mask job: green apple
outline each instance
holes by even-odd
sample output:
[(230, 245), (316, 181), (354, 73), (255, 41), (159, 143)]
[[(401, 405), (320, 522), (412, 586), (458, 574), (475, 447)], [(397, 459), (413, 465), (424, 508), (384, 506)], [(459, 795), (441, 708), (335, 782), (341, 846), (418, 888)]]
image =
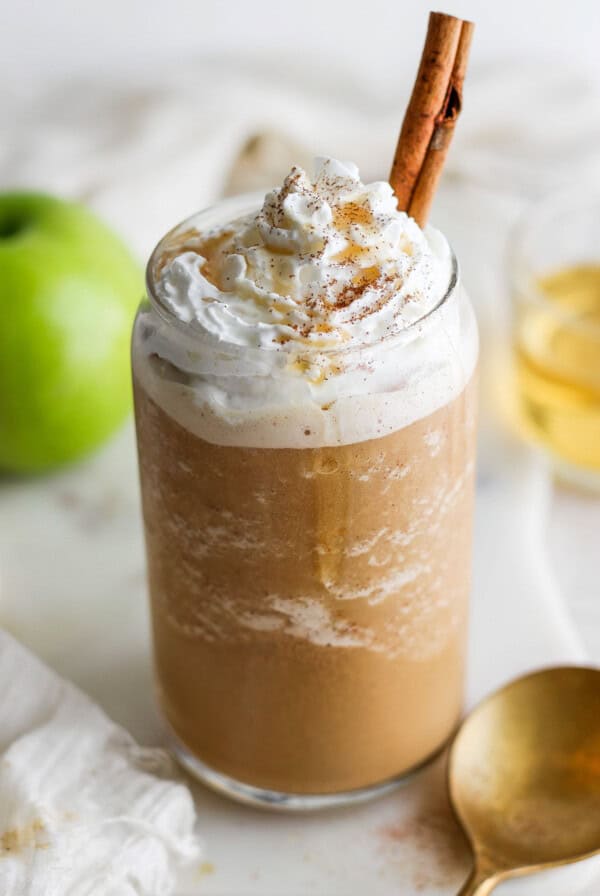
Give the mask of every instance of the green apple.
[(140, 267), (120, 239), (88, 210), (77, 204), (37, 193), (16, 192), (0, 194), (0, 470), (19, 472), (39, 471), (78, 458), (101, 443), (122, 421), (130, 409), (129, 341), (132, 321), (144, 287)]

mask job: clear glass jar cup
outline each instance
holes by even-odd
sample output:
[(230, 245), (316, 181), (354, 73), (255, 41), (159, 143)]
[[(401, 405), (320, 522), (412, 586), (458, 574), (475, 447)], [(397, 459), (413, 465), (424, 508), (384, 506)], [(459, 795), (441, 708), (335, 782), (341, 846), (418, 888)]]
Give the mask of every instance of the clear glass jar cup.
[[(452, 734), (462, 707), (470, 567), (475, 426), (476, 326), (454, 259), (447, 290), (436, 307), (403, 336), (417, 368), (389, 394), (345, 396), (344, 418), (352, 433), (352, 417), (393, 403), (412, 408), (412, 417), (375, 438), (331, 440), (333, 407), (306, 408), (306, 420), (289, 445), (267, 435), (269, 410), (258, 423), (237, 406), (236, 421), (220, 419), (213, 397), (227, 387), (230, 360), (248, 355), (260, 367), (262, 349), (244, 349), (202, 338), (161, 303), (154, 287), (164, 261), (192, 227), (204, 231), (259, 207), (258, 196), (225, 201), (182, 224), (161, 241), (147, 266), (148, 297), (138, 312), (133, 335), (133, 378), (158, 696), (173, 748), (182, 763), (203, 782), (234, 798), (259, 805), (293, 809), (312, 809), (365, 799), (387, 789), (437, 754)], [(301, 398), (283, 393), (271, 425), (297, 415)], [(453, 383), (443, 403), (420, 404), (429, 384)], [(469, 371), (455, 338), (472, 340)], [(255, 397), (260, 387), (248, 376), (248, 394)], [(431, 364), (431, 340), (435, 340), (436, 365)]]
[(548, 197), (529, 210), (520, 222), (513, 236), (509, 260), (512, 279), (513, 306), (514, 394), (512, 398), (513, 416), (521, 432), (545, 451), (562, 477), (595, 490), (600, 489), (600, 190), (578, 188)]

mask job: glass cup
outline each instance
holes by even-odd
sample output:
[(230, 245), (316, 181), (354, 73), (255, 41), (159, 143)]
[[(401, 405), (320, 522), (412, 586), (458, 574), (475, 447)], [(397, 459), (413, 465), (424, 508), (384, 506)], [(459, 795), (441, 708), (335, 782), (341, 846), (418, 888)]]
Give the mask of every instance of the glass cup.
[(514, 234), (510, 263), (514, 304), (513, 334), (516, 408), (515, 416), (519, 429), (548, 453), (562, 478), (595, 490), (600, 489), (600, 191), (580, 189), (548, 197), (524, 216)]
[[(262, 196), (229, 199), (181, 224), (157, 245), (147, 268), (148, 296), (139, 309), (133, 335), (133, 379), (158, 697), (173, 748), (181, 763), (206, 784), (238, 800), (276, 808), (313, 809), (361, 800), (384, 791), (437, 754), (451, 736), (461, 712), (470, 572), (475, 423), (476, 324), (453, 258), (447, 290), (436, 308), (382, 348), (388, 361), (403, 358), (393, 391), (346, 396), (342, 417), (336, 401), (324, 407), (303, 404), (305, 393), (283, 392), (261, 420), (242, 405), (225, 422), (218, 411), (235, 358), (258, 372), (245, 378), (249, 405), (260, 392), (265, 349), (212, 342), (180, 321), (157, 297), (155, 284), (166, 258), (172, 257), (193, 227), (204, 231), (259, 208)], [(390, 407), (403, 408), (403, 415), (382, 434), (360, 439), (353, 428), (358, 418), (383, 427)], [(330, 364), (365, 365), (369, 348), (359, 347), (328, 358)], [(300, 371), (310, 367), (310, 358), (297, 358)], [(290, 430), (289, 420), (303, 420), (300, 428)]]

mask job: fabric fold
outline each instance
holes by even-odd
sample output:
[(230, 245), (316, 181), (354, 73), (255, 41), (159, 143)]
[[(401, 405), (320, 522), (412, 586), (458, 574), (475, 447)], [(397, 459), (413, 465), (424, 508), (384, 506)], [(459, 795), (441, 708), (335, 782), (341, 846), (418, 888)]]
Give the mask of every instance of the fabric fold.
[(104, 712), (75, 687), (58, 676), (7, 634), (0, 631), (0, 892), (5, 896), (99, 896), (166, 896), (173, 891), (177, 870), (200, 856), (200, 846), (194, 834), (195, 810), (188, 788), (174, 779), (174, 766), (166, 753), (157, 749), (141, 749), (127, 732), (113, 723)]

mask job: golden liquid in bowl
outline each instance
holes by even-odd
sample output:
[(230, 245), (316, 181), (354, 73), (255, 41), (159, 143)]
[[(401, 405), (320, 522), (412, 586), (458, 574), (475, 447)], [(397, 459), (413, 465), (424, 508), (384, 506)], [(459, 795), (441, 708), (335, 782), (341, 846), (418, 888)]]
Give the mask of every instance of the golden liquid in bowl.
[(515, 330), (516, 375), (519, 424), (525, 433), (571, 464), (600, 473), (600, 265), (583, 264), (548, 273), (538, 280), (536, 286), (541, 298), (520, 302), (516, 313)]

